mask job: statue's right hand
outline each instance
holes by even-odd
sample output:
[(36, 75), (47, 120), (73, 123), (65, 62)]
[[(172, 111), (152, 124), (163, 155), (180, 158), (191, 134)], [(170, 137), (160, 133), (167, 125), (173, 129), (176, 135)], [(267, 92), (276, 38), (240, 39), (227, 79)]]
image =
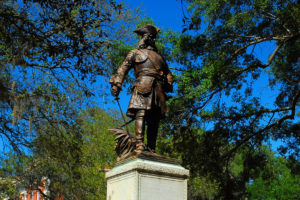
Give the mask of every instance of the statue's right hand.
[(111, 92), (112, 96), (117, 97), (118, 97), (118, 96), (120, 92), (120, 88), (114, 85), (111, 87)]

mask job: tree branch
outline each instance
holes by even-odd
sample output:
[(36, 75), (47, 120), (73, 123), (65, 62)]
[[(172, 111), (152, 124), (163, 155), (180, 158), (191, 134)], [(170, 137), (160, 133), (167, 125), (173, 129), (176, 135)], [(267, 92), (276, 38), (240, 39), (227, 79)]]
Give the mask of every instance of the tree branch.
[(168, 68), (176, 71), (185, 72), (186, 70), (176, 68), (172, 67), (170, 67)]
[(246, 118), (251, 116), (255, 116), (254, 115), (259, 117), (261, 115), (265, 113), (270, 113), (274, 114), (280, 112), (288, 111), (290, 110), (292, 111), (295, 106), (293, 105), (291, 106), (282, 108), (274, 109), (262, 109), (257, 111), (253, 113), (244, 114), (236, 115), (232, 115), (232, 114), (229, 116), (223, 118), (226, 119), (237, 119)]
[(281, 36), (268, 37), (262, 38), (251, 36), (241, 36), (239, 37), (253, 38), (255, 39), (246, 44), (242, 47), (236, 50), (225, 62), (225, 64), (226, 64), (232, 61), (232, 59), (238, 55), (241, 52), (245, 50), (252, 45), (254, 45), (263, 42), (267, 41), (271, 41), (275, 40), (276, 41), (280, 41), (280, 43), (276, 48), (272, 54), (271, 58), (268, 63), (270, 62), (271, 63), (273, 59), (277, 52), (284, 43), (285, 42), (292, 38), (296, 37), (300, 34), (290, 34)]
[[(280, 127), (283, 122), (284, 121), (288, 119), (294, 119), (295, 114), (295, 110), (296, 104), (300, 96), (300, 92), (299, 90), (292, 102), (292, 105), (289, 107), (292, 112), (290, 115), (287, 115), (283, 117), (271, 124), (267, 123), (270, 124), (266, 126), (262, 129), (250, 135), (243, 140), (241, 141), (232, 149), (226, 154), (225, 153), (224, 157), (228, 157), (229, 156), (244, 144), (252, 138), (257, 135), (262, 133), (267, 130), (276, 126), (279, 127)], [(273, 119), (273, 116), (272, 117)]]
[(277, 46), (271, 55), (271, 56), (268, 61), (269, 62), (265, 64), (258, 67), (264, 68), (268, 67), (272, 62), (273, 61), (276, 54), (281, 47), (282, 47), (283, 43), (281, 43), (278, 45)]
[[(213, 97), (216, 93), (220, 92), (227, 87), (238, 77), (243, 73), (254, 67), (251, 65), (247, 67), (243, 69), (242, 69), (235, 74), (232, 78), (224, 87), (220, 88), (214, 92), (209, 96), (208, 100), (207, 100), (200, 106), (195, 109), (196, 110), (202, 109)], [(269, 66), (272, 62), (273, 61), (276, 54), (281, 47), (282, 47), (283, 43), (280, 43), (273, 52), (270, 58), (269, 59), (268, 63), (264, 64), (258, 65), (258, 67), (263, 68), (265, 68)], [(225, 64), (227, 62), (226, 60)]]

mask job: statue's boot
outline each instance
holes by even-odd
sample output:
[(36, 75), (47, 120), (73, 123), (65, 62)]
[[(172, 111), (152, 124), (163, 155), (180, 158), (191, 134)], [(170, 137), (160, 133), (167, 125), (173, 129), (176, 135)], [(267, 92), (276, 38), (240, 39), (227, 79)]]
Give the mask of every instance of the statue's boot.
[(141, 110), (136, 113), (135, 129), (136, 137), (136, 152), (140, 153), (145, 149), (144, 140), (145, 122), (145, 110)]
[(152, 117), (146, 122), (148, 123), (147, 130), (147, 144), (149, 151), (155, 153), (156, 143), (158, 131), (159, 123), (159, 117)]

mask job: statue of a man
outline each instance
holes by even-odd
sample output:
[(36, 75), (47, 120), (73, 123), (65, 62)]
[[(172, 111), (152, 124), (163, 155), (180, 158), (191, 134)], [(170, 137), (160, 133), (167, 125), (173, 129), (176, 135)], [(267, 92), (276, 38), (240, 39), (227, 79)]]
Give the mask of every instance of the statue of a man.
[(157, 51), (155, 44), (156, 37), (159, 31), (159, 29), (151, 25), (147, 25), (134, 31), (134, 32), (142, 37), (137, 48), (129, 52), (125, 60), (114, 75), (110, 78), (111, 92), (114, 97), (118, 97), (124, 79), (126, 75), (132, 67), (135, 71), (136, 80), (132, 90), (132, 94), (126, 115), (135, 119), (136, 147), (136, 152), (141, 152), (145, 149), (144, 140), (145, 124), (147, 124), (147, 146), (150, 151), (155, 151), (157, 135), (160, 120), (162, 119), (167, 111), (166, 102), (166, 97), (165, 92), (172, 92), (172, 75), (165, 60)]

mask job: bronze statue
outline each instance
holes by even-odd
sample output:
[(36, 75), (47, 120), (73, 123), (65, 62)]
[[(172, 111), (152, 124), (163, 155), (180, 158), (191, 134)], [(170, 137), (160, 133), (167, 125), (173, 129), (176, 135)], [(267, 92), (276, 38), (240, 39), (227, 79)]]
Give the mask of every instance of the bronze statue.
[[(155, 151), (157, 135), (160, 120), (164, 117), (167, 111), (166, 102), (166, 97), (165, 92), (172, 92), (172, 75), (165, 60), (157, 51), (155, 44), (156, 37), (159, 31), (159, 29), (151, 25), (147, 25), (134, 31), (134, 32), (142, 37), (137, 48), (129, 52), (125, 60), (114, 75), (110, 78), (111, 90), (112, 95), (117, 98), (121, 89), (122, 84), (126, 75), (132, 67), (135, 71), (136, 80), (132, 89), (132, 94), (127, 112), (127, 116), (135, 119), (135, 136), (123, 130), (110, 129), (115, 132), (119, 141), (117, 147), (117, 152), (119, 156), (124, 156), (124, 150), (127, 154), (133, 151), (140, 153), (146, 149), (152, 152)], [(144, 140), (145, 124), (147, 124), (147, 148), (145, 147)], [(121, 141), (120, 138), (124, 138)]]

